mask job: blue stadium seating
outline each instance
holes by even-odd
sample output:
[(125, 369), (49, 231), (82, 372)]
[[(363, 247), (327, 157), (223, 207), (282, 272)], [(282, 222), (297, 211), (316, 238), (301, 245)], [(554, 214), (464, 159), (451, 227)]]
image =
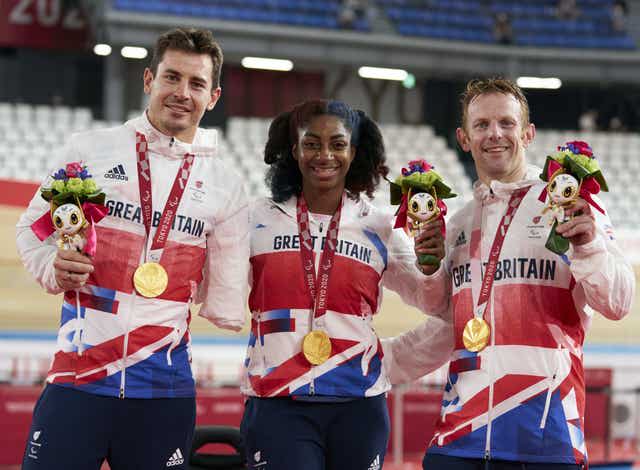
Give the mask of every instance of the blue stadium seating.
[[(208, 18), (213, 18), (222, 20), (286, 24), (298, 26), (332, 29), (340, 28), (338, 17), (340, 10), (340, 0), (191, 0), (187, 1), (177, 0), (113, 0), (113, 7), (118, 10)], [(365, 32), (371, 30), (367, 18), (358, 18), (353, 22), (352, 29)]]
[(635, 43), (630, 36), (612, 30), (610, 24), (610, 10), (614, 0), (578, 0), (580, 15), (576, 20), (561, 20), (556, 17), (556, 5), (558, 0), (538, 0), (527, 2), (518, 2), (503, 0), (378, 0), (378, 4), (382, 7), (401, 35), (490, 43), (495, 42), (493, 35), (494, 16), (500, 13), (506, 13), (510, 16), (513, 33), (513, 44), (522, 46), (601, 49), (636, 49)]
[[(636, 45), (630, 36), (612, 31), (609, 20), (610, 10), (614, 0), (577, 0), (581, 15), (575, 20), (563, 20), (556, 17), (556, 0), (537, 0), (529, 2), (516, 2), (505, 0), (377, 0), (378, 4), (395, 26), (399, 34), (407, 36), (418, 36), (439, 39), (489, 43), (496, 41), (492, 33), (495, 14), (506, 13), (511, 19), (514, 45), (534, 47), (588, 48), (593, 49), (635, 49)], [(331, 29), (339, 29), (340, 0), (113, 0), (114, 8), (123, 10), (248, 22), (286, 24), (297, 26)], [(365, 32), (371, 29), (365, 16), (358, 19), (351, 25), (352, 29)]]

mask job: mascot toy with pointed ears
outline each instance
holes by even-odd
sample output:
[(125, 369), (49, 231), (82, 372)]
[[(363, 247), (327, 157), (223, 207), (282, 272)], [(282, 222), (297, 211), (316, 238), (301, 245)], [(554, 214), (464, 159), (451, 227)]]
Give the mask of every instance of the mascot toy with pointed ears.
[(104, 205), (105, 195), (96, 184), (83, 162), (73, 162), (60, 169), (50, 176), (41, 187), (41, 196), (50, 204), (50, 210), (36, 221), (31, 228), (40, 240), (44, 240), (56, 231), (58, 236), (56, 241), (59, 248), (64, 249), (72, 249), (93, 256), (96, 249), (96, 238), (94, 225), (106, 215), (107, 211)]
[[(443, 221), (442, 230), (445, 231), (444, 218), (448, 209), (442, 199), (455, 197), (457, 195), (452, 192), (450, 187), (444, 183), (441, 176), (435, 171), (431, 165), (424, 160), (410, 161), (407, 168), (403, 168), (400, 176), (390, 185), (390, 201), (392, 205), (399, 205), (394, 228), (402, 228), (412, 237), (417, 236), (425, 225), (432, 220), (439, 218)], [(439, 259), (432, 255), (421, 254), (418, 258), (419, 264), (439, 265)]]
[(558, 147), (557, 152), (551, 155), (547, 156), (544, 168), (540, 178), (548, 183), (539, 197), (540, 201), (547, 203), (541, 214), (549, 214), (549, 223), (552, 227), (545, 246), (554, 253), (561, 255), (569, 249), (569, 240), (556, 233), (556, 227), (570, 219), (565, 213), (565, 209), (571, 206), (580, 197), (587, 201), (591, 206), (604, 214), (604, 210), (593, 200), (592, 195), (597, 194), (600, 190), (608, 191), (608, 187), (591, 148), (587, 143), (580, 141), (573, 141)]

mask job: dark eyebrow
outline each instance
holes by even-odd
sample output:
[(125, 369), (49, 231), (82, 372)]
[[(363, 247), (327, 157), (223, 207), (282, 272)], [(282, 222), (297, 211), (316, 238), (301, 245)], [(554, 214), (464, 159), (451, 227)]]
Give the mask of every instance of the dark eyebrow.
[[(176, 70), (172, 69), (167, 69), (163, 72), (166, 74), (171, 74), (179, 76), (182, 76), (183, 74)], [(194, 76), (196, 77), (191, 77), (191, 81), (192, 80), (206, 84), (207, 82), (205, 78)]]
[[(335, 134), (330, 137), (331, 140), (333, 140), (341, 138), (346, 138), (346, 136), (347, 135), (339, 133), (341, 134)], [(310, 132), (305, 132), (304, 136), (307, 137), (311, 137), (315, 138), (320, 139), (320, 136)]]
[(208, 82), (204, 79), (199, 77), (192, 77), (192, 80), (199, 83), (206, 85), (207, 83)]

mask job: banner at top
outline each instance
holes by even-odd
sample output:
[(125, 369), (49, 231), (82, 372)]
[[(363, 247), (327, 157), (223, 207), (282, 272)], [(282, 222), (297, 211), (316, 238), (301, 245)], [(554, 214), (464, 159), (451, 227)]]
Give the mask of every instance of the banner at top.
[(83, 49), (88, 45), (89, 33), (88, 23), (80, 1), (50, 0), (1, 0), (0, 5), (0, 47), (23, 47), (57, 49)]

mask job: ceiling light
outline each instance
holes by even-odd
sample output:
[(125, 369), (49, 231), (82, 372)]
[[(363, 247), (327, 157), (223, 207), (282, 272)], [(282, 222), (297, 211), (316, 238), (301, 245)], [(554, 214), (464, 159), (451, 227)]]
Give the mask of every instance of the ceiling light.
[(126, 58), (135, 59), (142, 59), (146, 58), (148, 53), (146, 49), (142, 47), (126, 46), (121, 49), (121, 55)]
[(552, 78), (530, 77), (524, 76), (518, 78), (517, 81), (518, 86), (522, 88), (549, 89), (559, 89), (562, 85), (562, 81), (558, 78)]
[(280, 71), (289, 71), (293, 69), (293, 62), (289, 60), (255, 57), (244, 57), (241, 62), (242, 66), (246, 68), (255, 69), (269, 70)]
[(112, 50), (111, 46), (107, 44), (96, 44), (93, 49), (94, 54), (98, 55), (99, 56), (107, 56), (111, 54)]
[(377, 79), (388, 80), (400, 81), (402, 82), (408, 78), (408, 72), (402, 69), (383, 68), (363, 66), (359, 68), (358, 75), (363, 78)]

